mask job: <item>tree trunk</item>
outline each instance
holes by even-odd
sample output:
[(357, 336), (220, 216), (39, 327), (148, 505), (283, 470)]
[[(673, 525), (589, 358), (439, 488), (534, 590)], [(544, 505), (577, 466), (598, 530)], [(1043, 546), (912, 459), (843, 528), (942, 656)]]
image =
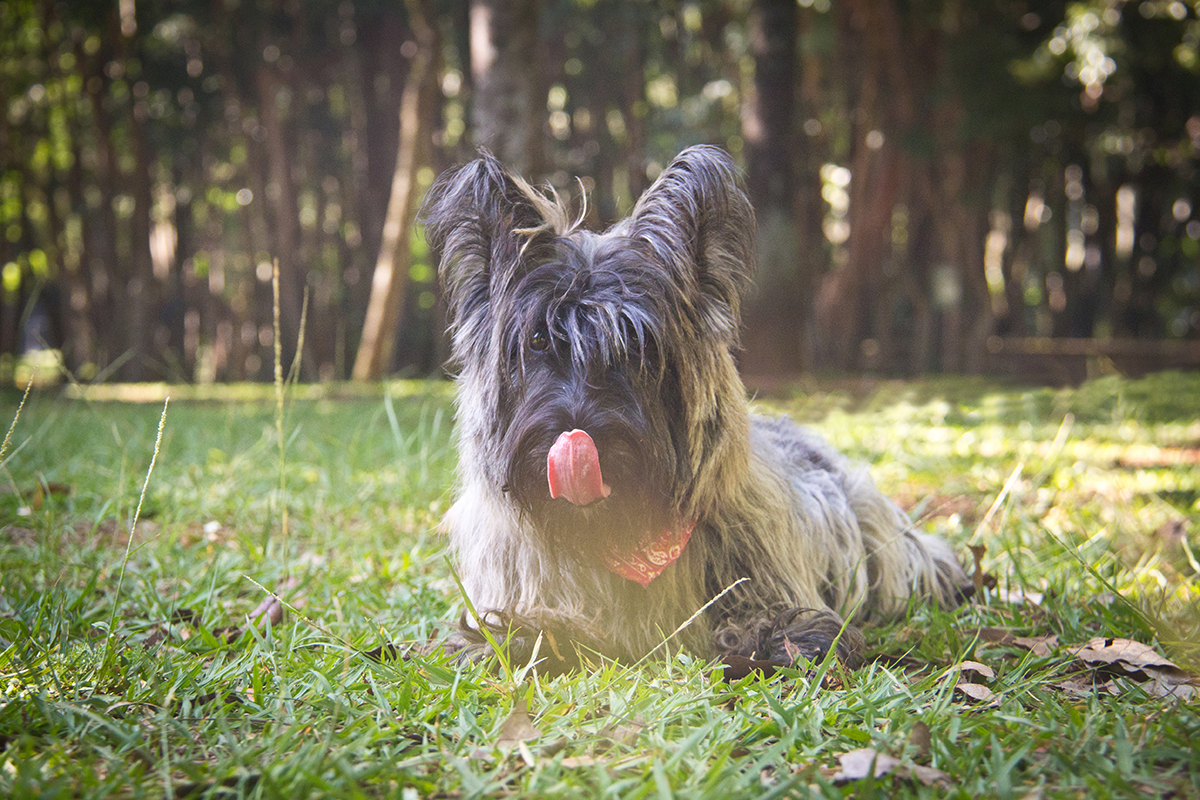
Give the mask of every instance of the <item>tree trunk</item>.
[(418, 43), (400, 105), (400, 132), (395, 169), (379, 253), (373, 277), (361, 344), (357, 353), (352, 373), (353, 380), (378, 380), (389, 367), (394, 341), (401, 322), (411, 260), (409, 237), (415, 217), (417, 202), (416, 174), (423, 160), (428, 128), (428, 114), (424, 113), (436, 86), (430, 71), (437, 46), (436, 33), (427, 23), (426, 9), (413, 2), (410, 6), (413, 30)]
[(256, 74), (259, 108), (265, 132), (268, 181), (266, 199), (272, 211), (274, 236), (273, 255), (279, 262), (281, 351), (285, 370), (294, 358), (301, 313), (301, 296), (305, 281), (304, 270), (299, 261), (300, 236), (296, 193), (291, 174), (290, 147), (277, 104), (280, 83), (272, 66), (260, 65)]
[(542, 83), (538, 30), (540, 3), (536, 0), (470, 0), (470, 55), (474, 90), (472, 116), (476, 145), (488, 148), (505, 165), (528, 178), (538, 177), (543, 170), (542, 123), (545, 112), (545, 94)]
[(111, 119), (105, 104), (111, 84), (103, 68), (112, 55), (103, 47), (94, 60), (85, 53), (82, 42), (77, 42), (75, 51), (78, 63), (89, 65), (90, 76), (85, 77), (84, 84), (87, 90), (92, 124), (92, 136), (95, 148), (95, 181), (100, 201), (96, 214), (98, 223), (91, 229), (95, 236), (90, 249), (92, 256), (88, 270), (91, 320), (100, 350), (98, 356), (103, 361), (112, 361), (122, 356), (124, 340), (117, 325), (119, 314), (114, 295), (122, 280), (117, 243), (117, 223), (114, 208), (116, 197), (116, 157), (111, 136)]
[(124, 380), (139, 381), (147, 379), (149, 373), (146, 360), (155, 349), (153, 345), (157, 336), (158, 302), (159, 293), (153, 273), (153, 263), (150, 249), (153, 159), (147, 138), (146, 125), (149, 113), (145, 96), (139, 97), (139, 89), (146, 89), (146, 84), (139, 82), (135, 87), (130, 109), (130, 128), (135, 162), (130, 184), (134, 205), (130, 226), (130, 273), (125, 286), (125, 301), (127, 305), (126, 347), (133, 354), (121, 372)]
[(796, 90), (798, 15), (794, 0), (755, 0), (749, 19), (750, 47), (755, 59), (754, 85), (743, 111), (743, 132), (746, 145), (747, 189), (757, 215), (759, 248), (755, 289), (747, 300), (743, 316), (745, 328), (741, 367), (747, 373), (765, 374), (796, 371), (801, 367), (802, 338), (808, 313), (806, 299), (797, 292), (800, 243), (797, 238), (793, 210), (794, 190), (793, 148)]

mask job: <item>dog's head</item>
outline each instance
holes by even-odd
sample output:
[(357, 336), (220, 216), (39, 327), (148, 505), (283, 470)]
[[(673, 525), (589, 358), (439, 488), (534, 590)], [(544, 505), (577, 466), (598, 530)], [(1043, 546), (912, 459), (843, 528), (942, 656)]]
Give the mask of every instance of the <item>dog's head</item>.
[[(505, 491), (546, 536), (583, 548), (616, 548), (682, 516), (695, 515), (694, 491), (726, 437), (727, 425), (744, 425), (744, 393), (734, 365), (741, 302), (748, 285), (754, 245), (754, 216), (729, 157), (718, 148), (697, 146), (680, 153), (639, 200), (630, 217), (601, 235), (574, 226), (562, 204), (509, 174), (489, 154), (440, 178), (431, 189), (421, 214), (448, 299), (453, 359), (459, 371), (459, 421), (463, 471)], [(588, 435), (564, 440), (561, 435), (576, 428)], [(603, 536), (579, 535), (586, 528), (604, 529)], [(556, 470), (562, 491), (552, 491)]]

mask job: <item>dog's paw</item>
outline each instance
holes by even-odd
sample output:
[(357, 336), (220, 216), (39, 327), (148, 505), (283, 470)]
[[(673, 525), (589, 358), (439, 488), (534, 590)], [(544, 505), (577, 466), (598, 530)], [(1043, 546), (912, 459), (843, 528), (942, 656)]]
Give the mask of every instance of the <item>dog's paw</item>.
[(829, 610), (791, 608), (781, 609), (763, 610), (762, 615), (729, 622), (716, 633), (715, 640), (718, 656), (737, 655), (782, 665), (792, 665), (800, 656), (813, 663), (822, 661), (832, 649), (840, 662), (851, 669), (862, 665), (865, 641), (860, 631)]

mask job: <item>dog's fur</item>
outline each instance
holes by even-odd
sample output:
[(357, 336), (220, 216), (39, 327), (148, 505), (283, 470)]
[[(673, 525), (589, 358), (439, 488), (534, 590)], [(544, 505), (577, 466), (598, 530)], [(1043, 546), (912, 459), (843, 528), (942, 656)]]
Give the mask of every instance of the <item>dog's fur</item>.
[[(959, 602), (969, 583), (946, 543), (914, 530), (905, 514), (878, 491), (864, 470), (853, 467), (820, 438), (786, 420), (752, 415), (736, 367), (740, 308), (754, 261), (754, 215), (729, 156), (715, 147), (697, 146), (680, 153), (638, 202), (631, 216), (601, 235), (577, 228), (556, 196), (536, 191), (487, 155), (437, 180), (421, 213), (447, 295), (456, 377), (460, 490), (446, 521), (459, 575), (475, 610), (524, 656), (540, 631), (550, 635), (540, 655), (567, 667), (588, 649), (615, 658), (637, 659), (652, 651), (700, 608), (737, 583), (672, 640), (703, 658), (732, 654), (789, 662), (796, 652), (817, 659), (836, 642), (842, 657), (853, 662), (860, 637), (839, 615), (861, 620), (895, 617), (913, 596), (948, 606)], [(547, 455), (559, 434), (575, 427), (591, 434), (611, 496), (580, 508), (547, 492)], [(696, 523), (682, 555), (645, 587), (608, 569), (605, 557), (628, 552), (680, 520)], [(464, 617), (462, 638), (469, 651), (483, 652), (477, 623)]]

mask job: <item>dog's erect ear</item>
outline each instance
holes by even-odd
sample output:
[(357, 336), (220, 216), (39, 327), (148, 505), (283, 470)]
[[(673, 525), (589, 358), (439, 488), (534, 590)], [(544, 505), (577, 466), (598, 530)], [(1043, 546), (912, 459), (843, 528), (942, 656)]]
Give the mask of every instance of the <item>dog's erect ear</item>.
[(522, 260), (530, 256), (530, 249), (552, 238), (564, 224), (562, 210), (556, 203), (535, 191), (524, 181), (511, 175), (488, 152), (482, 152), (480, 158), (439, 177), (426, 195), (419, 217), (448, 295), (451, 320), (461, 324), (464, 318), (486, 303), (498, 280), (508, 281), (517, 273)]
[(701, 145), (688, 148), (678, 155), (639, 200), (631, 216), (630, 235), (648, 244), (657, 257), (675, 274), (676, 279), (686, 285), (694, 284), (702, 300), (713, 301), (728, 309), (736, 329), (742, 299), (749, 285), (754, 258), (755, 224), (753, 209), (743, 190), (737, 169), (728, 155), (718, 147)]

